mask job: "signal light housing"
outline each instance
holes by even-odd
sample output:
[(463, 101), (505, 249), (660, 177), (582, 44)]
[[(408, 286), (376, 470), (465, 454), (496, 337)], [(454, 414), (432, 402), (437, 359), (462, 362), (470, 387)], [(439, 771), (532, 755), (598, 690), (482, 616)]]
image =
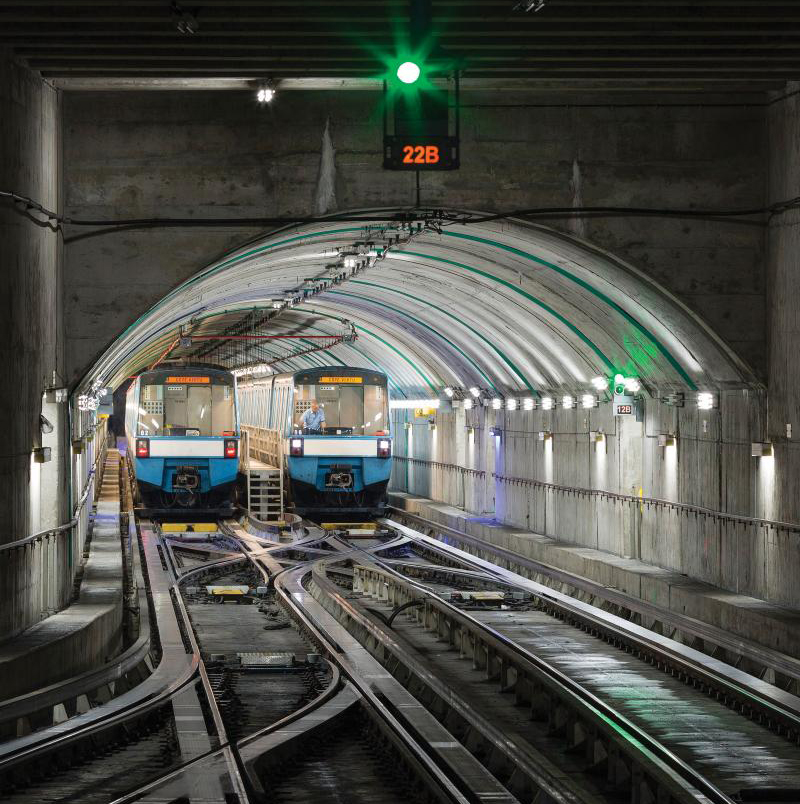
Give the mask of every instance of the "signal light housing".
[(234, 439), (228, 439), (226, 438), (224, 442), (224, 458), (234, 458), (238, 457), (238, 440)]
[(150, 458), (150, 446), (149, 439), (145, 438), (136, 438), (136, 458)]
[(290, 440), (290, 456), (297, 457), (302, 457), (304, 454), (304, 439), (302, 438), (292, 437)]
[(388, 439), (377, 439), (377, 458), (389, 458), (391, 455), (391, 441)]

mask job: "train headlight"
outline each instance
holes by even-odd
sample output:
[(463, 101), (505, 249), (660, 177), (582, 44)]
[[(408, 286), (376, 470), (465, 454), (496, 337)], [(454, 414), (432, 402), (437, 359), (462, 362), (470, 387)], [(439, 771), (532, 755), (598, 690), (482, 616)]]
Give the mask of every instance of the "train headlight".
[(304, 453), (304, 438), (296, 438), (294, 437), (290, 439), (290, 455), (297, 457), (302, 457)]
[(377, 444), (377, 457), (382, 458), (389, 458), (391, 455), (391, 441), (388, 439), (378, 439)]
[(150, 446), (149, 439), (145, 438), (136, 438), (136, 458), (149, 458), (150, 454)]
[(235, 439), (225, 439), (224, 444), (224, 458), (236, 458), (238, 455), (238, 441)]

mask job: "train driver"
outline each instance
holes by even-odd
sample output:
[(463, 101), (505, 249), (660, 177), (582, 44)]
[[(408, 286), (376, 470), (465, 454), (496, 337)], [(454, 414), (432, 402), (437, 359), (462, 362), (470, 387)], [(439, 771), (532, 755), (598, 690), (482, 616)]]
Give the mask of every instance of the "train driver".
[(304, 412), (300, 421), (300, 425), (305, 433), (321, 433), (323, 424), (325, 423), (325, 416), (324, 411), (320, 408), (316, 399), (311, 400), (311, 407)]

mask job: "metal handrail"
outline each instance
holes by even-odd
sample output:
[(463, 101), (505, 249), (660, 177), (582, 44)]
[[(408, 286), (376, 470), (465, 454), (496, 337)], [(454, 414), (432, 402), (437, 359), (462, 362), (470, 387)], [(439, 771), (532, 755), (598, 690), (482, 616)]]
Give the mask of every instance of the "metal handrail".
[[(535, 479), (501, 475), (493, 472), (492, 478), (502, 483), (513, 485), (521, 485), (570, 494), (599, 497), (627, 503), (675, 509), (736, 523), (800, 532), (800, 523), (787, 522), (724, 512), (698, 505), (654, 497), (638, 496), (597, 489), (556, 484)], [(486, 472), (458, 465), (395, 455), (394, 460), (405, 461), (413, 464), (458, 471), (465, 474), (485, 476)]]
[(0, 545), (0, 553), (25, 546), (39, 540), (70, 530), (79, 524), (79, 516), (89, 497), (93, 480), (96, 475), (99, 460), (104, 454), (103, 450), (99, 449), (93, 465), (89, 471), (82, 495), (73, 512), (72, 519), (68, 522), (53, 528), (46, 529), (27, 537)]

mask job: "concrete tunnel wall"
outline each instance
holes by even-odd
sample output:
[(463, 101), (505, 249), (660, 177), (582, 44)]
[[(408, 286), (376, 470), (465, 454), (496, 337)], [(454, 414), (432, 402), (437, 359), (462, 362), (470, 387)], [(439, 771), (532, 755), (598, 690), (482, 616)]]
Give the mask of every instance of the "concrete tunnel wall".
[[(189, 92), (82, 92), (65, 94), (65, 182), (67, 215), (88, 218), (106, 217), (307, 215), (321, 207), (326, 211), (414, 204), (414, 175), (384, 171), (381, 165), (380, 94), (366, 91), (280, 93), (268, 108), (259, 107), (248, 92)], [(452, 173), (422, 174), (422, 204), (491, 211), (540, 206), (597, 205), (756, 207), (763, 203), (766, 190), (766, 123), (760, 96), (713, 97), (614, 95), (572, 96), (466, 92), (462, 102), (462, 168)], [(694, 220), (617, 217), (546, 223), (578, 235), (647, 272), (700, 314), (759, 375), (766, 377), (764, 232), (758, 227)], [(166, 293), (218, 255), (262, 232), (238, 229), (145, 229), (70, 240), (86, 232), (73, 227), (68, 233), (66, 255), (67, 351), (70, 377), (75, 379), (125, 326)], [(318, 199), (321, 139), (328, 119), (335, 156), (334, 199)]]
[[(394, 411), (395, 460), (392, 488), (462, 508), (476, 517), (484, 517), (581, 546), (633, 557), (731, 591), (791, 606), (800, 606), (800, 585), (797, 580), (800, 533), (794, 530), (737, 523), (664, 504), (642, 504), (576, 491), (582, 489), (686, 503), (716, 511), (768, 518), (772, 513), (777, 458), (751, 458), (750, 443), (763, 438), (764, 392), (743, 390), (723, 392), (718, 410), (700, 411), (692, 404), (680, 409), (646, 398), (643, 421), (613, 417), (609, 402), (592, 409), (495, 411), (489, 408), (438, 410), (431, 430), (428, 417), (415, 419), (413, 411)], [(676, 434), (675, 446), (659, 447), (658, 434)], [(589, 434), (602, 430), (606, 436), (600, 443), (592, 441)], [(552, 439), (539, 440), (539, 431), (551, 431)], [(499, 438), (490, 434), (491, 426), (502, 430)]]
[[(273, 215), (414, 202), (413, 177), (381, 171), (377, 96), (371, 93), (286, 93), (269, 109), (256, 108), (248, 93), (59, 93), (14, 62), (2, 58), (0, 168), (3, 188), (25, 193), (54, 209), (59, 205), (61, 103), (64, 107), (66, 213), (80, 216)], [(422, 176), (423, 204), (493, 209), (542, 205), (621, 204), (733, 207), (797, 195), (797, 98), (764, 106), (762, 97), (592, 96), (585, 105), (571, 97), (471, 93), (464, 98), (464, 168), (457, 173)], [(730, 441), (728, 446), (691, 440), (693, 410), (682, 410), (675, 498), (783, 519), (800, 520), (800, 501), (794, 490), (800, 470), (784, 426), (800, 427), (795, 322), (797, 213), (773, 220), (767, 237), (759, 227), (673, 219), (599, 219), (553, 224), (596, 243), (649, 273), (701, 315), (771, 386), (769, 407), (757, 391), (724, 393), (721, 412), (708, 414)], [(87, 238), (85, 230), (68, 229), (63, 297), (59, 269), (60, 239), (2, 207), (6, 364), (2, 409), (10, 434), (2, 470), (1, 541), (11, 541), (37, 529), (31, 498), (30, 450), (39, 443), (38, 416), (43, 390), (80, 375), (110, 340), (141, 312), (214, 256), (259, 232), (241, 229), (128, 231)], [(642, 557), (733, 588), (793, 601), (790, 574), (797, 567), (796, 547), (786, 534), (769, 534), (742, 549), (726, 531), (698, 531), (662, 515), (641, 538)], [(511, 522), (624, 553), (632, 547), (624, 516), (596, 500), (588, 512), (576, 501), (545, 505), (513, 486), (492, 503), (493, 487), (467, 481), (467, 506), (478, 512), (493, 510)], [(53, 579), (43, 579), (39, 560), (31, 550), (3, 558), (2, 589), (18, 589), (0, 628), (0, 639), (43, 616), (42, 589), (52, 587), (59, 606), (75, 568), (52, 564)], [(503, 425), (514, 432), (502, 445), (505, 475), (550, 477), (528, 447), (539, 423), (524, 419), (545, 414), (517, 412)], [(566, 483), (587, 483), (582, 428), (556, 421), (552, 473)], [(329, 118), (335, 155), (335, 199), (318, 197), (321, 134)], [(413, 470), (414, 491), (459, 504), (453, 481), (419, 466)], [(642, 476), (654, 495), (670, 491), (653, 439), (642, 436)], [(774, 484), (764, 484), (745, 452), (750, 440), (775, 440)], [(615, 471), (589, 484), (627, 491), (634, 474), (607, 440)], [(447, 415), (442, 412), (438, 432), (440, 461), (462, 465), (467, 448), (445, 438)], [(89, 461), (73, 459), (73, 500), (82, 487)], [(66, 516), (70, 503), (63, 483), (57, 520)], [(649, 420), (676, 413), (648, 403)], [(495, 449), (484, 440), (483, 462), (491, 467)], [(65, 305), (69, 331), (62, 331), (61, 303)], [(424, 455), (425, 433), (415, 440)], [(558, 411), (556, 419), (582, 412)]]

